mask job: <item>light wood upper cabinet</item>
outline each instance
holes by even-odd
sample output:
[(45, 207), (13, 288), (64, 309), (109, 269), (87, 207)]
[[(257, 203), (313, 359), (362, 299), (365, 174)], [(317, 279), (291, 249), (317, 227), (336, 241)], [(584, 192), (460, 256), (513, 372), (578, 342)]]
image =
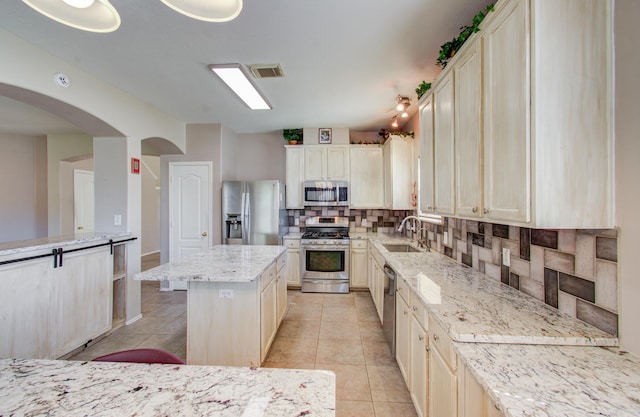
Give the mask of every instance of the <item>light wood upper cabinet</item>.
[(413, 170), (413, 138), (391, 135), (384, 145), (384, 207), (393, 210), (412, 210), (416, 207), (412, 206), (411, 195), (413, 190), (412, 185), (414, 181)]
[(453, 72), (447, 72), (438, 82), (434, 89), (434, 202), (436, 214), (454, 214), (454, 95), (454, 87)]
[(485, 172), (484, 185), (486, 217), (493, 220), (526, 222), (530, 221), (530, 199), (531, 167), (529, 117), (529, 66), (527, 36), (528, 21), (527, 2), (522, 0), (516, 0), (508, 3), (504, 8), (497, 10), (494, 18), (485, 30), (483, 38), (484, 68), (484, 160)]
[(350, 163), (350, 199), (349, 204), (350, 208), (383, 208), (383, 203), (384, 182), (383, 173), (383, 148), (379, 146), (365, 145), (353, 145), (349, 147)]
[(433, 119), (433, 95), (429, 92), (420, 110), (420, 151), (419, 168), (420, 172), (419, 177), (419, 211), (426, 214), (432, 214), (434, 211), (434, 152), (433, 142), (434, 138)]
[(456, 208), (456, 213), (463, 216), (478, 217), (482, 215), (483, 203), (483, 165), (481, 103), (481, 80), (482, 71), (481, 62), (480, 43), (476, 41), (459, 57), (458, 64), (453, 68), (455, 83), (455, 167), (456, 192), (455, 196)]
[(317, 180), (349, 180), (349, 147), (338, 145), (304, 145), (304, 180), (310, 181)]
[(303, 208), (302, 189), (304, 166), (304, 148), (299, 145), (290, 146), (285, 146), (286, 158), (286, 196), (286, 209), (299, 209)]

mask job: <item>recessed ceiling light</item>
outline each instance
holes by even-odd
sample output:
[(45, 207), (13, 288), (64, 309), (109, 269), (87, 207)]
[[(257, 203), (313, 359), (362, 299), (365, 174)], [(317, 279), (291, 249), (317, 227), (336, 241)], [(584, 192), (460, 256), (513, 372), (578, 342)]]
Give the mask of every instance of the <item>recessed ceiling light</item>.
[(239, 64), (225, 64), (219, 65), (209, 65), (209, 69), (215, 73), (247, 106), (253, 110), (267, 109), (271, 109), (270, 105), (249, 79), (243, 67)]

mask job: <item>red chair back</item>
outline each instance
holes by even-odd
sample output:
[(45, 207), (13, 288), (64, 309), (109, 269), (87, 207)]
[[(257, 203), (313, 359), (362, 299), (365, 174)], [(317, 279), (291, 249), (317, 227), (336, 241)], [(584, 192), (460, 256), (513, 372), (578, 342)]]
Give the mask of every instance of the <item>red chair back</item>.
[(146, 348), (140, 348), (112, 353), (95, 358), (93, 361), (110, 362), (120, 362), (143, 363), (174, 364), (185, 364), (185, 362), (171, 353), (156, 349)]

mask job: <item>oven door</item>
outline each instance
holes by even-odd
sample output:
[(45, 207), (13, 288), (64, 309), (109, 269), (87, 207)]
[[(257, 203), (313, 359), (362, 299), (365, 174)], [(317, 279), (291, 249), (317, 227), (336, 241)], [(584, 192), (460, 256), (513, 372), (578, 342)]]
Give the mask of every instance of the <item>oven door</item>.
[(316, 292), (345, 293), (349, 293), (349, 246), (336, 246), (314, 245), (303, 245), (302, 290), (302, 292)]

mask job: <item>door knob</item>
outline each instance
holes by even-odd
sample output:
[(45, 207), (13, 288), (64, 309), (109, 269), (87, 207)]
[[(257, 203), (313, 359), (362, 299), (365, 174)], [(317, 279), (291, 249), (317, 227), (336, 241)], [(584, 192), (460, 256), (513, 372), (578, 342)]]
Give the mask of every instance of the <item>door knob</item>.
[(205, 237), (207, 236), (207, 232), (202, 232), (202, 234), (200, 234), (204, 237)]

